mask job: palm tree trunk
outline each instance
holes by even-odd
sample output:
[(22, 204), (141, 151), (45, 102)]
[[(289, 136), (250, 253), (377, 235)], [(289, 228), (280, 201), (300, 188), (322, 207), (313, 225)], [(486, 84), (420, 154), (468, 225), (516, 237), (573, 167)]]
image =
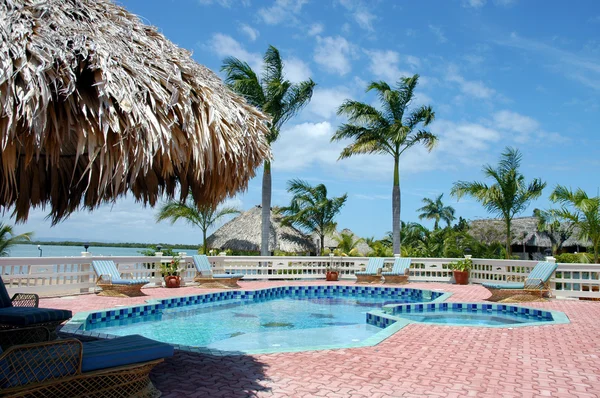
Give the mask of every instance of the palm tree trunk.
[(269, 248), (270, 226), (270, 220), (271, 196), (272, 192), (271, 165), (269, 161), (265, 161), (264, 164), (262, 187), (262, 199), (261, 242), (261, 256), (269, 256), (270, 254)]
[(394, 161), (394, 176), (392, 196), (393, 227), (393, 250), (394, 254), (401, 254), (401, 242), (400, 238), (401, 220), (400, 216), (401, 210), (401, 199), (400, 195), (399, 174), (399, 158), (395, 156)]
[(203, 228), (202, 230), (203, 234), (203, 254), (208, 254), (207, 241), (207, 229)]
[(506, 259), (510, 259), (511, 257), (511, 220), (507, 218), (506, 221), (506, 234), (507, 232), (506, 239), (506, 243), (505, 247), (506, 253)]
[(319, 234), (320, 240), (320, 250), (319, 255), (322, 256), (324, 251), (324, 242), (325, 234)]

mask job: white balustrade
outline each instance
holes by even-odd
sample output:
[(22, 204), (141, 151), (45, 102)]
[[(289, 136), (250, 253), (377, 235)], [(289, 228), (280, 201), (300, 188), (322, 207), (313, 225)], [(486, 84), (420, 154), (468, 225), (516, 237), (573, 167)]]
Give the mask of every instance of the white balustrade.
[[(90, 263), (94, 260), (113, 260), (125, 279), (149, 278), (152, 286), (161, 286), (163, 281), (158, 263), (171, 261), (173, 257), (163, 256), (83, 256), (81, 257), (50, 257), (20, 258), (6, 257), (0, 258), (0, 273), (10, 293), (23, 292), (37, 293), (45, 296), (95, 291), (96, 276)], [(355, 280), (354, 272), (364, 269), (369, 259), (365, 257), (308, 257), (292, 256), (288, 257), (230, 256), (211, 256), (208, 260), (212, 263), (215, 273), (243, 273), (245, 280), (324, 279), (326, 271), (332, 268), (339, 271), (341, 279)], [(550, 283), (554, 296), (573, 297), (600, 298), (600, 264), (560, 264)], [(484, 259), (473, 259), (473, 268), (470, 274), (471, 283), (518, 281), (523, 281), (538, 262), (535, 261)], [(453, 279), (449, 264), (457, 259), (447, 258), (412, 258), (410, 274), (410, 281), (421, 282), (452, 282)], [(196, 273), (192, 256), (184, 256), (181, 262), (183, 283), (191, 284)], [(385, 258), (385, 267), (390, 269), (395, 258)]]

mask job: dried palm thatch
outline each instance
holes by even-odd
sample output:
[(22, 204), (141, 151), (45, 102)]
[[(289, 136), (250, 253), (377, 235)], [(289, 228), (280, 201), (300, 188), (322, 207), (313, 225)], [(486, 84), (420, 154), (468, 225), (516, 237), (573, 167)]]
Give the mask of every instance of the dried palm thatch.
[(256, 168), (270, 153), (265, 137), (268, 118), (229, 90), (212, 71), (192, 61), (189, 52), (174, 45), (154, 28), (143, 24), (137, 17), (107, 0), (0, 0), (0, 207), (14, 207), (18, 220), (26, 220), (30, 207), (50, 205), (52, 220), (56, 222), (82, 206), (91, 209), (131, 191), (137, 200), (153, 206), (161, 195), (174, 196), (178, 183), (183, 197), (190, 191), (196, 203), (216, 203), (246, 187)]
[[(255, 206), (227, 223), (213, 233), (207, 240), (207, 244), (209, 248), (228, 249), (242, 251), (260, 251), (261, 237), (261, 206)], [(282, 217), (273, 208), (271, 215), (269, 242), (269, 251), (273, 251), (277, 250), (290, 253), (304, 253), (315, 252), (316, 248), (310, 238), (295, 228), (290, 226), (286, 226), (282, 224)]]
[[(361, 238), (348, 228), (346, 228), (339, 231), (335, 231), (330, 234), (325, 236), (324, 243), (324, 249), (333, 248), (331, 247), (337, 248), (339, 244), (336, 238), (340, 238), (342, 233), (351, 235), (355, 241)], [(372, 250), (366, 242), (362, 241), (357, 244), (356, 247), (360, 255), (366, 255), (372, 252)], [(311, 237), (317, 247), (320, 247), (319, 236), (316, 234), (312, 234)]]

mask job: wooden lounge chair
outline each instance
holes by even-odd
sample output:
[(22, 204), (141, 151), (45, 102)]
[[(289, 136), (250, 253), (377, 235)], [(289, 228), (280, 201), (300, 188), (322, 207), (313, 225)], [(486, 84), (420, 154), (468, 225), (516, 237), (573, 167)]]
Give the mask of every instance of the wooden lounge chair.
[(0, 349), (0, 396), (8, 397), (158, 397), (162, 394), (154, 387), (149, 378), (149, 374), (152, 368), (173, 354), (173, 346), (154, 341), (138, 335), (133, 335), (107, 340), (102, 340), (83, 343), (75, 339), (68, 339), (42, 343), (12, 346), (2, 353)]
[(394, 262), (391, 272), (381, 272), (384, 279), (383, 284), (403, 284), (408, 283), (411, 262), (411, 258), (405, 258), (397, 257)]
[(381, 271), (383, 267), (384, 262), (384, 258), (374, 257), (370, 257), (366, 267), (366, 270), (363, 272), (355, 272), (357, 279), (356, 284), (368, 284), (377, 283), (381, 282)]
[(72, 312), (67, 310), (42, 308), (38, 308), (39, 302), (39, 297), (35, 294), (17, 293), (11, 299), (1, 277), (0, 278), (0, 329), (17, 329), (26, 328), (34, 326), (41, 326), (47, 328), (52, 336), (55, 336), (57, 326), (61, 324), (72, 317)]
[(211, 265), (206, 255), (194, 255), (193, 258), (197, 273), (194, 281), (198, 283), (200, 287), (207, 288), (239, 288), (242, 287), (237, 282), (245, 276), (242, 274), (213, 274)]
[(144, 296), (145, 294), (141, 292), (141, 288), (146, 284), (150, 283), (150, 279), (123, 279), (116, 266), (112, 260), (98, 260), (91, 262), (97, 277), (96, 285), (103, 290), (98, 295), (117, 297), (129, 297)]
[(547, 262), (539, 262), (523, 282), (489, 283), (481, 283), (490, 291), (491, 296), (485, 300), (492, 301), (509, 301), (513, 302), (526, 301), (531, 301), (537, 299), (542, 299), (550, 290), (548, 281), (556, 269), (558, 264)]

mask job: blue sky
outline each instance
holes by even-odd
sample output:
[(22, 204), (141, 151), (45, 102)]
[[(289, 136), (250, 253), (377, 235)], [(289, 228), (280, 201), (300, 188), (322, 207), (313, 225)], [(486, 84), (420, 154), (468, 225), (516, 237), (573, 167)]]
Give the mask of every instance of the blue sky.
[[(548, 196), (556, 183), (582, 188), (594, 195), (598, 189), (600, 98), (600, 4), (596, 1), (453, 0), (408, 2), (344, 0), (181, 0), (175, 1), (121, 0), (120, 4), (160, 30), (168, 39), (193, 52), (194, 59), (218, 73), (224, 56), (235, 56), (248, 62), (253, 68), (260, 68), (262, 55), (270, 43), (281, 50), (289, 80), (297, 81), (312, 77), (317, 85), (311, 104), (283, 128), (280, 138), (273, 146), (273, 205), (287, 205), (286, 181), (295, 177), (326, 184), (331, 195), (348, 194), (348, 201), (338, 218), (338, 227), (351, 229), (361, 236), (382, 236), (391, 229), (392, 158), (382, 156), (366, 156), (336, 161), (343, 143), (330, 144), (330, 136), (344, 120), (335, 116), (336, 107), (347, 97), (376, 104), (375, 97), (363, 91), (370, 80), (397, 81), (401, 75), (421, 74), (415, 105), (430, 104), (437, 114), (431, 130), (439, 136), (439, 146), (430, 153), (415, 147), (401, 160), (402, 220), (415, 222), (422, 198), (444, 193), (445, 202), (455, 207), (458, 214), (470, 220), (489, 216), (482, 207), (468, 198), (457, 202), (448, 195), (453, 182), (460, 180), (482, 180), (481, 165), (496, 162), (505, 145), (515, 146), (523, 152), (523, 171), (528, 180), (537, 176), (549, 183), (542, 197), (522, 215), (530, 215), (534, 207), (549, 207)], [(199, 243), (201, 232), (186, 225), (155, 224), (155, 209), (141, 207), (128, 197), (92, 213), (80, 212), (52, 229), (42, 210), (33, 211), (29, 223), (18, 226), (17, 231), (36, 231), (36, 236), (125, 241)], [(261, 169), (246, 191), (228, 202), (245, 210), (260, 203)]]

